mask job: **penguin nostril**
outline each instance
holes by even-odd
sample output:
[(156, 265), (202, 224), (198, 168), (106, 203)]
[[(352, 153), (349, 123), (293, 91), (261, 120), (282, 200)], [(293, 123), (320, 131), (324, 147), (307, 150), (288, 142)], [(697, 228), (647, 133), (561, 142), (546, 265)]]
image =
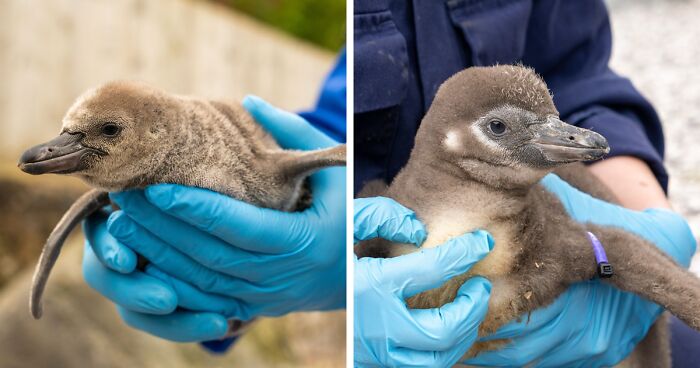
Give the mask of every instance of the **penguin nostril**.
[(53, 148), (49, 148), (47, 149), (49, 153), (53, 152)]
[(574, 141), (575, 139), (575, 137), (574, 136), (570, 136), (567, 138), (571, 141)]

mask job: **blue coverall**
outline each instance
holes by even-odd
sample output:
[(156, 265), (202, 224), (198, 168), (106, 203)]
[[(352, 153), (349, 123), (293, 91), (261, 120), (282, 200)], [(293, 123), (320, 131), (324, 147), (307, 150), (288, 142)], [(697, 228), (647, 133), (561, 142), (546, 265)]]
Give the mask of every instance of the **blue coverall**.
[(355, 0), (354, 35), (355, 41), (354, 68), (355, 188), (368, 180), (379, 178), (390, 181), (407, 160), (418, 127), (438, 88), (448, 77), (469, 66), (522, 63), (534, 68), (546, 81), (563, 120), (572, 124), (597, 131), (607, 138), (612, 148), (609, 157), (621, 155), (637, 156), (647, 162), (663, 188), (667, 188), (668, 177), (662, 162), (664, 147), (663, 135), (659, 119), (653, 108), (626, 78), (616, 75), (608, 66), (611, 49), (611, 32), (607, 12), (602, 0), (495, 0), (399, 1)]
[[(665, 191), (668, 185), (668, 176), (663, 164), (664, 140), (660, 121), (654, 109), (629, 81), (613, 72), (608, 65), (612, 43), (611, 30), (607, 10), (602, 0), (449, 0), (445, 1), (403, 0), (354, 0), (354, 151), (354, 183), (356, 193), (368, 181), (379, 178), (389, 183), (407, 160), (420, 122), (431, 103), (440, 84), (454, 73), (471, 66), (520, 63), (533, 67), (546, 81), (563, 120), (575, 125), (597, 131), (608, 139), (612, 150), (609, 157), (623, 155), (636, 156), (647, 163)], [(700, 336), (675, 318), (672, 323), (672, 335), (674, 367), (695, 366), (700, 360)]]

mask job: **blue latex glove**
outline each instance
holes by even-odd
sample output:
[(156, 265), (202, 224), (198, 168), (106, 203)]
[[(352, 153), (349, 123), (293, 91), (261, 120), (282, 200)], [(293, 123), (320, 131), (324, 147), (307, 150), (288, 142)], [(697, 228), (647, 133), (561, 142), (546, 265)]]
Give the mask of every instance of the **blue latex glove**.
[[(637, 344), (645, 335), (662, 310), (659, 306), (627, 292), (623, 292), (598, 280), (593, 280), (573, 285), (551, 305), (536, 311), (518, 323), (511, 323), (485, 339), (510, 338), (513, 342), (501, 350), (483, 353), (466, 364), (493, 366), (523, 366), (527, 364), (537, 367), (589, 367), (612, 366), (628, 356)], [(623, 228), (650, 241), (686, 268), (689, 264), (696, 247), (695, 240), (685, 220), (680, 216), (668, 210), (650, 209), (643, 211), (633, 211), (601, 201), (577, 190), (552, 173), (543, 179), (542, 184), (559, 198), (570, 215), (578, 221)]]
[[(200, 341), (220, 338), (226, 331), (226, 318), (248, 320), (257, 316), (279, 316), (293, 311), (338, 309), (345, 307), (345, 168), (330, 168), (319, 171), (310, 178), (313, 195), (312, 207), (302, 212), (289, 213), (259, 208), (207, 190), (167, 184), (151, 186), (143, 190), (112, 194), (111, 198), (122, 209), (111, 214), (108, 220), (93, 218), (86, 223), (86, 248), (84, 262), (84, 277), (92, 287), (119, 305), (120, 314), (129, 325), (157, 336), (176, 341)], [(307, 150), (333, 146), (335, 142), (314, 128), (298, 115), (282, 111), (255, 97), (247, 97), (243, 104), (256, 120), (285, 148)], [(145, 273), (135, 270), (136, 252), (151, 261)]]
[[(486, 314), (491, 287), (489, 281), (480, 277), (473, 277), (461, 287), (454, 302), (435, 309), (407, 309), (404, 299), (420, 292), (437, 287), (449, 279), (465, 272), (475, 263), (482, 259), (493, 248), (493, 240), (489, 234), (483, 231), (477, 231), (451, 240), (439, 247), (389, 259), (355, 258), (354, 293), (355, 297), (354, 336), (354, 362), (356, 367), (393, 366), (441, 367), (454, 365), (476, 339), (478, 327)], [(425, 229), (411, 211), (388, 198), (378, 197), (354, 200), (354, 241), (380, 237), (399, 242), (421, 244), (425, 238)]]

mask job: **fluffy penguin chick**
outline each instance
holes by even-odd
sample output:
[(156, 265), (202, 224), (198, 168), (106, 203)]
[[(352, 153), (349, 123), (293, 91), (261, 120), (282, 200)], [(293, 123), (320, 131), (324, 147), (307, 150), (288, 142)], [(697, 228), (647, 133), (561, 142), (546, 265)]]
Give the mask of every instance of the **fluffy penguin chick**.
[[(544, 81), (530, 69), (519, 66), (472, 67), (454, 75), (441, 86), (417, 133), (414, 148), (406, 165), (382, 194), (412, 209), (429, 231), (422, 248), (435, 247), (451, 238), (479, 229), (486, 229), (494, 236), (495, 248), (467, 274), (456, 277), (440, 287), (417, 295), (407, 301), (412, 308), (433, 308), (452, 301), (462, 283), (474, 274), (489, 278), (493, 285), (487, 315), (479, 330), (481, 336), (495, 332), (501, 326), (525, 313), (549, 304), (571, 284), (596, 277), (597, 265), (587, 230), (602, 241), (615, 275), (604, 280), (618, 288), (636, 293), (665, 307), (693, 328), (700, 328), (700, 281), (644, 239), (618, 228), (578, 223), (570, 217), (558, 199), (538, 183), (547, 174), (568, 163), (598, 159), (609, 151), (607, 141), (599, 134), (561, 122)], [(413, 245), (393, 244), (380, 238), (359, 245), (356, 251), (359, 256), (391, 257), (420, 250)], [(497, 347), (498, 343), (474, 345), (468, 356)], [(594, 191), (605, 193), (602, 183)]]
[(96, 189), (85, 194), (66, 213), (48, 239), (35, 272), (30, 303), (31, 312), (37, 319), (42, 315), (40, 300), (50, 271), (70, 230), (85, 217), (110, 202), (106, 192), (142, 188), (150, 184), (171, 183), (206, 188), (258, 206), (287, 211), (297, 209), (306, 190), (304, 180), (311, 172), (325, 167), (345, 165), (345, 145), (314, 151), (282, 150), (270, 135), (238, 104), (172, 95), (140, 83), (123, 81), (109, 83), (83, 94), (66, 113), (60, 135), (51, 141), (31, 148), (21, 156), (19, 166), (23, 171), (35, 175), (49, 173), (77, 176)]

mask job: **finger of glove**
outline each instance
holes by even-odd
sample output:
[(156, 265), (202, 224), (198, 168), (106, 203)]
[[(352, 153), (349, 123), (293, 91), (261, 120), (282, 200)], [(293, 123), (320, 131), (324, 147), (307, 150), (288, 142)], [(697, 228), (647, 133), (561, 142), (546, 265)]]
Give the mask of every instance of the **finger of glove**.
[(242, 105), (263, 128), (272, 135), (275, 139), (282, 147), (287, 149), (310, 150), (329, 147), (337, 144), (334, 140), (324, 134), (313, 126), (299, 115), (276, 108), (267, 102), (257, 96), (249, 95), (244, 98)]
[(578, 293), (577, 288), (578, 284), (571, 287), (566, 291), (555, 299), (552, 303), (545, 307), (540, 308), (525, 314), (501, 327), (495, 333), (480, 338), (480, 341), (486, 341), (502, 339), (511, 339), (528, 335), (534, 332), (553, 325), (561, 319), (562, 313), (564, 313), (570, 304), (573, 297), (571, 293)]
[(487, 279), (480, 277), (475, 277), (470, 279), (461, 286), (454, 301), (438, 308), (428, 309), (410, 309), (409, 314), (412, 319), (411, 327), (398, 332), (396, 346), (412, 349), (434, 351), (447, 351), (459, 345), (465, 353), (468, 348), (476, 339), (479, 326), (483, 320), (488, 309), (488, 301), (490, 296), (491, 284)]
[(252, 318), (247, 306), (243, 302), (231, 297), (224, 297), (219, 295), (204, 292), (192, 285), (167, 274), (150, 263), (145, 270), (146, 273), (159, 279), (171, 286), (178, 296), (178, 307), (192, 311), (211, 312), (223, 315), (227, 318), (236, 318), (242, 320), (248, 320)]
[[(568, 340), (580, 338), (581, 330), (586, 324), (593, 323), (586, 318), (591, 317), (589, 305), (598, 301), (595, 286), (591, 286), (587, 282), (573, 285), (550, 305), (531, 312), (529, 316), (524, 316), (518, 321), (514, 321), (499, 329), (496, 333), (480, 340), (509, 339), (513, 341), (500, 349), (480, 353), (477, 357), (467, 360), (465, 364), (498, 366), (508, 363), (514, 366), (523, 366), (543, 357), (556, 347), (563, 344)], [(578, 325), (569, 320), (572, 315), (578, 323)], [(527, 345), (527, 349), (522, 348)]]
[(661, 250), (672, 257), (675, 261), (688, 268), (697, 248), (697, 241), (687, 221), (680, 215), (672, 211), (665, 209), (648, 209), (643, 212), (649, 225), (644, 227), (647, 231), (652, 229), (656, 230), (656, 237), (663, 240), (654, 242)]
[(619, 227), (644, 237), (651, 242), (655, 242), (653, 238), (649, 238), (649, 234), (639, 222), (641, 212), (630, 210), (620, 206), (601, 200), (579, 190), (563, 180), (554, 174), (549, 174), (542, 179), (541, 184), (549, 191), (557, 196), (570, 216), (578, 222), (585, 223), (591, 223), (599, 225)]
[(212, 270), (196, 262), (163, 241), (133, 221), (121, 211), (116, 211), (110, 217), (107, 224), (109, 232), (122, 242), (130, 247), (168, 274), (177, 275), (181, 279), (196, 286), (203, 291), (220, 294), (226, 296), (235, 292), (239, 295), (255, 295), (263, 291), (247, 282)]
[(97, 259), (91, 247), (86, 244), (84, 248), (83, 265), (82, 264), (84, 278), (88, 285), (115, 303), (133, 311), (151, 314), (165, 314), (170, 313), (177, 307), (178, 301), (176, 293), (167, 283), (138, 271), (127, 274), (118, 273), (107, 268)]
[(405, 243), (411, 243), (417, 245), (422, 244), (427, 235), (425, 227), (416, 217), (415, 213), (392, 199), (384, 197), (374, 197), (370, 198), (362, 198), (353, 200), (354, 214), (354, 242), (380, 237), (394, 242)]
[(445, 354), (444, 352), (428, 351), (415, 350), (404, 348), (395, 348), (387, 354), (389, 362), (382, 362), (385, 364), (379, 364), (369, 361), (364, 363), (363, 367), (376, 367), (380, 366), (397, 367), (448, 367), (452, 365), (443, 363)]
[(601, 225), (609, 225), (610, 220), (621, 216), (624, 218), (626, 213), (634, 211), (625, 209), (621, 207), (601, 200), (579, 190), (560, 178), (554, 174), (548, 174), (540, 182), (548, 191), (557, 196), (560, 201), (568, 213), (578, 222), (589, 222)]
[(581, 300), (587, 300), (589, 305), (579, 310), (570, 308), (569, 315), (581, 318), (585, 317), (586, 327), (577, 332), (574, 338), (562, 331), (563, 343), (555, 345), (548, 353), (543, 355), (539, 362), (543, 366), (552, 367), (566, 365), (591, 366), (592, 362), (600, 366), (612, 366), (620, 361), (629, 354), (636, 344), (645, 337), (649, 329), (662, 311), (660, 307), (629, 292), (622, 292), (610, 285), (602, 283), (586, 293), (576, 298), (580, 307)]
[(342, 216), (342, 219), (337, 219), (337, 222), (345, 224), (346, 204), (346, 167), (330, 167), (319, 171), (309, 177), (312, 196), (312, 209), (320, 218), (324, 218), (328, 216)]
[(381, 260), (382, 280), (392, 287), (394, 292), (400, 297), (407, 298), (420, 292), (438, 287), (451, 278), (466, 272), (477, 262), (484, 258), (493, 247), (493, 238), (485, 231), (479, 230), (452, 239), (436, 248), (422, 250), (418, 252), (393, 258)]
[(482, 352), (476, 357), (461, 362), (461, 364), (472, 366), (511, 366), (515, 367), (528, 366), (535, 362), (540, 358), (547, 355), (561, 342), (554, 337), (550, 337), (542, 333), (536, 333), (529, 335), (519, 336), (509, 341), (508, 344), (497, 349)]
[(548, 329), (539, 330), (530, 335), (522, 335), (514, 338), (506, 345), (498, 349), (482, 352), (476, 357), (463, 362), (461, 364), (480, 366), (525, 366), (534, 362), (538, 361), (541, 357), (549, 355), (551, 350), (563, 343), (558, 336), (548, 336), (544, 331)]
[(115, 194), (110, 197), (117, 203), (127, 216), (165, 242), (194, 260), (210, 269), (236, 277), (251, 281), (258, 281), (263, 280), (278, 271), (264, 266), (272, 260), (259, 254), (249, 252), (224, 242), (220, 239), (174, 217), (167, 215), (148, 201), (142, 191), (128, 191)]
[(455, 365), (468, 350), (470, 344), (466, 347), (460, 344), (444, 351), (426, 351), (403, 348), (394, 348), (389, 354), (390, 360), (388, 366), (407, 367), (450, 367)]
[[(576, 346), (570, 346), (573, 344), (564, 344), (556, 346), (549, 354), (543, 356), (538, 363), (538, 367), (560, 367), (564, 366), (579, 367), (614, 367), (630, 355), (637, 345), (647, 334), (649, 328), (643, 328), (639, 325), (625, 324), (624, 327), (631, 327), (629, 331), (624, 331), (625, 328), (614, 328), (615, 334), (602, 343), (588, 343), (586, 347)], [(600, 341), (594, 336), (588, 336), (585, 340)], [(571, 351), (576, 352), (572, 356)], [(653, 319), (655, 320), (661, 312)]]
[(151, 315), (134, 312), (118, 306), (118, 311), (127, 325), (155, 336), (175, 342), (196, 342), (220, 339), (227, 333), (228, 325), (226, 318), (223, 316), (215, 313), (199, 312), (193, 312), (178, 310), (172, 313), (165, 315)]
[(227, 243), (248, 251), (275, 254), (295, 252), (302, 243), (302, 237), (310, 230), (307, 226), (304, 213), (288, 213), (255, 206), (205, 189), (169, 184), (161, 184), (147, 187), (145, 191), (146, 198), (154, 205), (163, 211), (205, 232), (217, 237)]
[(106, 223), (107, 215), (96, 214), (87, 218), (83, 223), (83, 233), (85, 234), (86, 242), (91, 248), (98, 260), (107, 267), (115, 271), (122, 273), (130, 273), (135, 270), (137, 263), (137, 255), (129, 248), (122, 244), (107, 231)]
[[(557, 196), (569, 214), (578, 222), (586, 222), (606, 226), (614, 226), (636, 234), (654, 244), (681, 264), (688, 265), (695, 250), (695, 240), (685, 220), (680, 216), (668, 210), (652, 209), (641, 212), (632, 210), (600, 200), (580, 191), (553, 174), (548, 174), (541, 182), (545, 188)], [(668, 229), (673, 227), (674, 231)]]
[[(512, 343), (498, 350), (484, 352), (465, 363), (477, 365), (502, 365), (506, 362), (519, 366), (538, 361), (537, 366), (568, 366), (577, 361), (589, 361), (610, 348), (612, 344), (625, 344), (634, 334), (636, 329), (645, 324), (647, 328), (655, 318), (653, 303), (641, 301), (632, 294), (622, 292), (609, 285), (596, 282), (575, 283), (551, 305), (532, 312), (528, 321), (524, 316), (521, 322), (509, 324), (487, 339), (491, 339), (495, 337), (512, 339)], [(517, 328), (509, 333), (503, 333), (509, 328)], [(642, 332), (640, 339), (646, 334)]]
[(404, 368), (415, 367), (433, 367), (450, 366), (437, 364), (438, 352), (422, 351), (414, 350), (403, 348), (390, 348), (391, 350), (387, 352), (380, 352), (380, 353), (368, 351), (355, 351), (353, 358), (353, 366), (357, 368), (382, 367), (400, 367)]

